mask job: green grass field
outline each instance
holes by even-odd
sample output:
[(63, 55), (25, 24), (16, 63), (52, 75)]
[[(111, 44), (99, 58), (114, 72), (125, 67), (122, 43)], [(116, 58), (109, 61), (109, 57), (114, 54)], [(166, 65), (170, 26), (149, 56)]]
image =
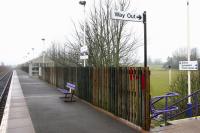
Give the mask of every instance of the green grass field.
[[(151, 96), (154, 96), (161, 95), (169, 91), (169, 71), (164, 69), (160, 66), (152, 66), (154, 67), (150, 67), (151, 74), (150, 81), (150, 86)], [(175, 80), (177, 72), (177, 70), (172, 70), (171, 75), (172, 73), (172, 83), (174, 79)]]
[[(154, 97), (152, 96), (157, 96), (165, 94), (167, 92), (169, 92), (169, 87), (170, 89), (169, 82), (169, 71), (165, 69), (164, 70), (161, 66), (157, 65), (155, 66), (151, 66), (150, 69), (151, 73), (150, 78), (150, 88), (151, 96)], [(171, 79), (172, 77), (172, 82), (175, 81), (176, 77), (178, 71), (176, 70), (172, 70), (171, 72), (172, 76)], [(154, 127), (158, 126), (163, 123), (162, 122), (154, 121), (155, 120), (151, 121), (151, 126)], [(160, 101), (155, 105), (159, 108), (163, 108), (165, 103), (164, 102), (166, 101), (162, 100)]]

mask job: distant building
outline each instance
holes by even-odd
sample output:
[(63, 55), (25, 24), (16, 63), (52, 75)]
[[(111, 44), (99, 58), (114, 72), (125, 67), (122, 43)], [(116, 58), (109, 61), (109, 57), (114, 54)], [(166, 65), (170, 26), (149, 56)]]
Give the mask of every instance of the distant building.
[(43, 60), (43, 56), (39, 56), (41, 57), (38, 57), (34, 59), (30, 60), (27, 62), (21, 65), (20, 66), (24, 68), (25, 71), (29, 73), (30, 76), (42, 76), (42, 67), (54, 67), (55, 65), (54, 61), (47, 57), (44, 58), (44, 60)]

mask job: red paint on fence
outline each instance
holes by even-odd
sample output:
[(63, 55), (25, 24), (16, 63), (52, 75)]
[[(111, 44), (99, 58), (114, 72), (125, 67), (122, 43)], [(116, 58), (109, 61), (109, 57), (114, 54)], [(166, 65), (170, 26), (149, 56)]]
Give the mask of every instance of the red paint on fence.
[(130, 68), (129, 71), (130, 80), (133, 80), (133, 76), (134, 72), (132, 68)]
[(142, 84), (142, 90), (145, 90), (146, 85), (145, 80), (145, 72), (143, 72), (142, 75), (142, 82), (141, 80)]

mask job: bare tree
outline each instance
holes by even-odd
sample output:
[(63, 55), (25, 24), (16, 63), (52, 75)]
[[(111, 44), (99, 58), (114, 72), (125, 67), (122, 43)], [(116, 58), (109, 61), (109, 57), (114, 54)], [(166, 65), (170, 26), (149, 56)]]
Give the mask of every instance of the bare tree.
[(54, 61), (57, 66), (74, 66), (78, 65), (78, 55), (74, 53), (70, 52), (67, 52), (65, 46), (64, 44), (64, 46), (60, 43), (53, 41), (55, 42), (51, 42), (51, 47), (49, 47), (46, 53), (46, 56), (50, 58), (50, 59)]
[[(178, 69), (179, 65), (179, 61), (186, 61), (187, 59), (187, 49), (185, 48), (180, 48), (176, 50), (175, 51), (172, 56), (173, 57), (169, 57), (168, 56), (167, 61), (168, 62), (164, 63), (163, 67), (165, 68), (169, 68), (167, 67), (170, 66), (173, 68)], [(197, 48), (192, 48), (191, 50), (191, 54), (190, 59), (193, 60), (198, 60), (198, 52)]]
[[(89, 54), (88, 65), (93, 66), (118, 66), (126, 64), (127, 65), (131, 65), (135, 64), (138, 60), (137, 61), (135, 50), (141, 45), (139, 39), (133, 34), (132, 33), (128, 28), (127, 22), (118, 20), (113, 20), (110, 18), (112, 10), (111, 9), (112, 2), (109, 0), (104, 0), (106, 1), (99, 0), (101, 1), (97, 4), (94, 3), (93, 9), (90, 11), (90, 15), (89, 19), (86, 24), (86, 46), (87, 44), (89, 50)], [(75, 26), (74, 41), (68, 40), (67, 44), (68, 52), (76, 55), (79, 56), (80, 50), (79, 50), (82, 45), (83, 39), (83, 32), (78, 31), (77, 27)], [(122, 11), (126, 11), (129, 8), (130, 2), (129, 0), (121, 0), (116, 2), (114, 8)], [(83, 31), (84, 25), (80, 22), (80, 27), (82, 31)]]

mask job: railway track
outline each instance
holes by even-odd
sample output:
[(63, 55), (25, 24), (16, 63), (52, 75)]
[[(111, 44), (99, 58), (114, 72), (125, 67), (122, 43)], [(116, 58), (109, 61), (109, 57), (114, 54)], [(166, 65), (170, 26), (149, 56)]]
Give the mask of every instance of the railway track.
[(1, 124), (1, 120), (3, 116), (4, 108), (6, 103), (8, 92), (9, 89), (12, 76), (12, 72), (13, 74), (12, 70), (9, 71), (1, 73), (0, 78), (0, 122)]

